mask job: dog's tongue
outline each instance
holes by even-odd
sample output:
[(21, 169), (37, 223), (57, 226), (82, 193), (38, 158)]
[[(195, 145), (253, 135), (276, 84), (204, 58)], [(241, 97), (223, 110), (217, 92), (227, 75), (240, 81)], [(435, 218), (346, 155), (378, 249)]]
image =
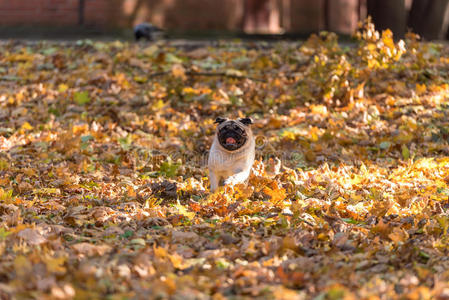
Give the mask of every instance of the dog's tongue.
[(229, 136), (226, 140), (226, 143), (229, 144), (236, 144), (236, 140), (234, 138), (230, 137)]

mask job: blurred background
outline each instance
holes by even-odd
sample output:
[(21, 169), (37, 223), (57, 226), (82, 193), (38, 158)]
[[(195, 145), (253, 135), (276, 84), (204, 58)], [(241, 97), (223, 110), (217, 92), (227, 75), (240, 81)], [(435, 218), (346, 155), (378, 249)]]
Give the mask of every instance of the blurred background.
[(142, 22), (149, 22), (166, 30), (169, 36), (180, 37), (197, 36), (244, 36), (289, 37), (296, 38), (323, 30), (332, 31), (345, 35), (351, 34), (357, 26), (358, 21), (363, 20), (367, 15), (371, 15), (378, 29), (391, 28), (396, 37), (401, 37), (410, 29), (428, 40), (449, 38), (448, 29), (449, 18), (447, 8), (449, 0), (0, 0), (0, 38), (44, 38), (92, 35), (118, 36), (132, 38), (131, 27)]

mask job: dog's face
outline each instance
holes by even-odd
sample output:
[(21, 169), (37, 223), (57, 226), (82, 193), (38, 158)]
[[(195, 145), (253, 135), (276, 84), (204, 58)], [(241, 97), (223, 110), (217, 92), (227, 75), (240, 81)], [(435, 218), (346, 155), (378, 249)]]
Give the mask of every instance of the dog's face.
[(217, 137), (220, 144), (223, 148), (229, 151), (233, 151), (237, 150), (241, 148), (245, 145), (249, 138), (252, 138), (252, 134), (249, 125), (254, 124), (250, 118), (241, 118), (237, 120), (231, 120), (218, 117), (215, 122), (218, 124), (217, 131)]

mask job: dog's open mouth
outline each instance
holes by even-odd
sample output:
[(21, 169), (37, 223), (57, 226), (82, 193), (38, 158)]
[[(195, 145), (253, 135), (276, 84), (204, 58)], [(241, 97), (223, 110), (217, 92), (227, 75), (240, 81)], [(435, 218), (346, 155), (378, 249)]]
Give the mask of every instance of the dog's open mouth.
[(228, 137), (227, 139), (226, 137), (226, 144), (234, 145), (238, 142), (232, 137)]

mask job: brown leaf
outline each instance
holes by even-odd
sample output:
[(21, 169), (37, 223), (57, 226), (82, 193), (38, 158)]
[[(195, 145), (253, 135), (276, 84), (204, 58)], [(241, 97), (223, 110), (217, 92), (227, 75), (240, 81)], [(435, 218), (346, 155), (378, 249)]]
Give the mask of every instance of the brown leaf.
[(37, 229), (27, 228), (25, 229), (20, 231), (17, 235), (28, 243), (28, 244), (33, 245), (39, 245), (43, 243), (47, 242), (47, 239), (43, 237)]
[(96, 245), (84, 242), (83, 242), (73, 245), (72, 246), (72, 247), (77, 253), (82, 254), (88, 256), (100, 255), (100, 256), (111, 251), (113, 249), (108, 245), (104, 244), (100, 245)]

